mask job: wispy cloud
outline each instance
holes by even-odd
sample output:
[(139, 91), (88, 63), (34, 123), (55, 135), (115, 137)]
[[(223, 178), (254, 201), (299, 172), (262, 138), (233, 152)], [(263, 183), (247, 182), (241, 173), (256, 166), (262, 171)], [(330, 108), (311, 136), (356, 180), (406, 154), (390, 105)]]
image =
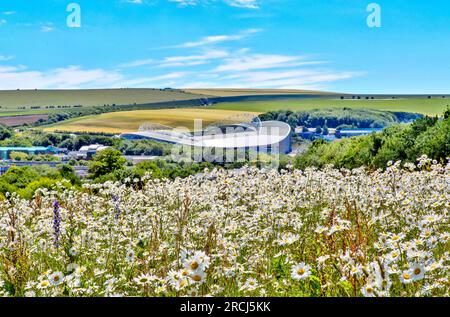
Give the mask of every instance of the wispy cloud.
[(148, 65), (154, 63), (154, 60), (152, 59), (141, 59), (143, 60), (138, 60), (123, 64), (119, 65), (119, 68), (130, 68), (143, 66)]
[(221, 59), (228, 56), (228, 52), (221, 50), (212, 50), (206, 52), (203, 54), (196, 55), (178, 56), (167, 57), (162, 60), (158, 65), (160, 67), (175, 67), (192, 66), (205, 64), (212, 60), (217, 59)]
[(236, 88), (241, 87), (268, 88), (301, 88), (305, 89), (307, 87), (322, 85), (340, 80), (352, 78), (361, 74), (353, 72), (344, 72), (328, 70), (305, 70), (297, 69), (295, 70), (286, 70), (243, 72), (227, 76), (222, 79), (226, 82), (227, 87)]
[(225, 0), (225, 2), (229, 4), (231, 6), (243, 8), (252, 9), (257, 9), (259, 8), (257, 0)]
[[(230, 6), (234, 7), (250, 9), (259, 9), (258, 0), (221, 0), (221, 1)], [(169, 0), (169, 2), (174, 2), (183, 7), (188, 6), (193, 6), (201, 4), (205, 5), (209, 4), (213, 2), (217, 2), (219, 0)]]
[(141, 0), (124, 0), (124, 2), (125, 2), (133, 4), (143, 4), (143, 1)]
[(174, 80), (180, 79), (185, 77), (190, 73), (186, 72), (172, 72), (167, 74), (151, 77), (141, 77), (124, 81), (120, 83), (117, 87), (154, 87), (158, 86), (160, 87), (165, 86), (177, 83)]
[(53, 23), (49, 22), (45, 23), (42, 23), (40, 29), (43, 32), (50, 32), (54, 30), (54, 26)]
[(8, 61), (13, 59), (15, 57), (11, 56), (8, 56), (0, 55), (0, 62)]
[(261, 29), (249, 29), (241, 32), (237, 34), (231, 35), (217, 35), (204, 37), (198, 41), (188, 42), (183, 43), (179, 45), (173, 46), (176, 48), (190, 48), (208, 45), (215, 44), (228, 41), (236, 41), (241, 40), (251, 35), (256, 33), (261, 32)]
[(214, 71), (223, 72), (231, 71), (235, 72), (259, 69), (267, 69), (278, 68), (293, 67), (309, 65), (315, 65), (325, 63), (321, 61), (305, 61), (303, 57), (299, 56), (276, 55), (260, 54), (253, 54), (249, 55), (237, 56), (230, 58), (226, 59), (223, 64), (219, 65)]
[(7, 24), (7, 20), (4, 19), (0, 19), (0, 26)]
[(124, 79), (121, 74), (100, 69), (84, 69), (79, 66), (68, 66), (68, 67), (52, 69), (45, 71), (28, 70), (24, 67), (18, 67), (9, 66), (5, 67), (0, 67), (0, 87), (3, 89), (51, 89), (74, 88), (109, 87)]
[(16, 11), (5, 11), (3, 12), (2, 13), (2, 14), (7, 15), (12, 15), (16, 14)]
[[(304, 56), (298, 56), (267, 54), (252, 54), (249, 49), (241, 49), (234, 52), (228, 52), (224, 59), (219, 59), (214, 68), (197, 72), (193, 72), (189, 77), (177, 82), (176, 87), (187, 88), (185, 87), (202, 88), (222, 87), (237, 88), (287, 88), (310, 89), (318, 89), (326, 88), (326, 85), (330, 83), (351, 78), (362, 75), (362, 73), (346, 71), (338, 71), (326, 68), (322, 68), (328, 61), (311, 60)], [(321, 65), (320, 69), (317, 65)]]
[(212, 60), (224, 58), (224, 57), (228, 56), (228, 52), (221, 50), (208, 50), (203, 53), (195, 55), (173, 56), (166, 57), (160, 60), (148, 59), (144, 59), (132, 61), (131, 62), (119, 65), (118, 68), (132, 68), (144, 66), (148, 65), (152, 65), (156, 67), (166, 68), (171, 67), (182, 67), (202, 65), (207, 63)]

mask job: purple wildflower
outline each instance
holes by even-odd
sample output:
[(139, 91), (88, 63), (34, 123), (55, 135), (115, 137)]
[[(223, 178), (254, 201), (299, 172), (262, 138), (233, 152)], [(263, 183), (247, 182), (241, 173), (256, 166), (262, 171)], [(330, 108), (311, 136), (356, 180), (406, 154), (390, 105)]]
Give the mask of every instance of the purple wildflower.
[(61, 218), (59, 210), (60, 210), (60, 207), (58, 201), (55, 200), (53, 204), (53, 224), (54, 234), (53, 232), (54, 238), (54, 244), (57, 249), (59, 247), (60, 227)]
[(118, 196), (114, 195), (113, 194), (112, 199), (114, 203), (115, 213), (115, 220), (117, 221), (119, 217), (122, 212), (122, 211), (119, 205), (119, 200)]

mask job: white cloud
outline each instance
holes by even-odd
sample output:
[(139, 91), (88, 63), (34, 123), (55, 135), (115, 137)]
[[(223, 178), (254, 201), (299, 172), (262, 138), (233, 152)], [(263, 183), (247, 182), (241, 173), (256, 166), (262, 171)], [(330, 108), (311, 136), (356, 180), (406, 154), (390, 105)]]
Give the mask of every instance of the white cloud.
[(214, 71), (221, 72), (227, 72), (234, 71), (232, 72), (260, 69), (282, 68), (299, 66), (312, 65), (324, 63), (320, 61), (301, 61), (304, 57), (280, 55), (254, 54), (250, 55), (236, 56), (225, 60), (223, 64), (218, 66)]
[(253, 34), (257, 33), (261, 31), (260, 29), (249, 29), (243, 31), (238, 34), (232, 35), (222, 35), (208, 36), (203, 38), (198, 41), (190, 42), (186, 42), (182, 44), (173, 47), (182, 48), (190, 48), (208, 45), (215, 44), (228, 41), (237, 41), (245, 38)]
[(176, 56), (168, 57), (164, 58), (162, 62), (159, 63), (158, 67), (175, 67), (192, 66), (206, 64), (211, 60), (224, 58), (224, 57), (228, 56), (228, 52), (221, 50), (211, 50), (199, 55)]
[(125, 0), (125, 2), (135, 4), (143, 4), (143, 1), (141, 0)]
[(152, 59), (144, 59), (142, 60), (138, 60), (127, 63), (120, 65), (119, 64), (119, 68), (130, 68), (142, 66), (148, 65), (154, 63), (154, 60)]
[[(259, 9), (258, 2), (257, 0), (222, 0), (224, 3), (234, 7), (250, 9)], [(216, 2), (218, 0), (169, 0), (169, 2), (173, 2), (177, 3), (181, 6), (194, 6), (200, 4), (208, 4), (212, 2)]]
[(15, 57), (11, 56), (8, 56), (0, 55), (0, 62), (8, 61), (13, 59)]
[(340, 80), (352, 78), (361, 74), (350, 72), (341, 72), (326, 70), (305, 70), (295, 69), (297, 70), (278, 71), (248, 72), (238, 73), (222, 78), (229, 83), (227, 87), (235, 88), (239, 87), (270, 88), (302, 88), (321, 85), (322, 86), (327, 83), (334, 82)]
[(258, 4), (256, 0), (225, 0), (225, 2), (229, 4), (231, 6), (243, 8), (253, 9), (257, 9), (259, 8)]
[(9, 66), (5, 67), (0, 67), (0, 88), (5, 89), (58, 89), (102, 87), (108, 87), (124, 79), (120, 73), (106, 71), (102, 69), (83, 69), (78, 66), (70, 66), (63, 68), (52, 69), (44, 72), (32, 70), (27, 70), (23, 67), (18, 67)]
[(13, 15), (17, 13), (14, 11), (5, 11), (3, 12), (2, 13), (2, 14), (7, 15)]
[(54, 30), (54, 28), (53, 23), (49, 22), (50, 23), (43, 23), (41, 24), (41, 28), (40, 28), (42, 32), (50, 32)]
[(0, 19), (0, 26), (7, 24), (7, 20), (4, 19)]
[(118, 87), (153, 87), (160, 86), (158, 87), (167, 86), (177, 83), (174, 80), (183, 78), (190, 73), (184, 72), (172, 72), (167, 74), (151, 77), (142, 77), (124, 81), (120, 83)]

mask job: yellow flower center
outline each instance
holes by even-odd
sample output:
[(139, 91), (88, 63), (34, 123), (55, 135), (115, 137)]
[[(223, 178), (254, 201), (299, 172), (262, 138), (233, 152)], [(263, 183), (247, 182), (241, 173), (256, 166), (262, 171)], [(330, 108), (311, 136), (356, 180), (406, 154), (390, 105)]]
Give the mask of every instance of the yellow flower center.
[(299, 275), (303, 275), (305, 273), (305, 269), (303, 268), (299, 268), (297, 271), (297, 272)]
[(406, 273), (405, 274), (404, 272), (403, 277), (405, 280), (409, 280), (411, 278), (410, 274)]
[(187, 285), (187, 280), (184, 279), (180, 282), (179, 287), (182, 288)]
[(202, 280), (201, 276), (197, 274), (195, 275), (193, 275), (192, 278), (194, 281), (198, 282)]
[(199, 266), (199, 264), (195, 261), (193, 261), (190, 266), (190, 267), (192, 270), (196, 270)]

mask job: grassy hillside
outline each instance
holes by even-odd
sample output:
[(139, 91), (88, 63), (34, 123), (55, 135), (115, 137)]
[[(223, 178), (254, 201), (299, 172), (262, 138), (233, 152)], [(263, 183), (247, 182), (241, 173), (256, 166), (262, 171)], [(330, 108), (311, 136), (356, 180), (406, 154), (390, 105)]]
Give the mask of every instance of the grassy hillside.
[(147, 123), (157, 123), (174, 127), (185, 127), (192, 130), (194, 126), (194, 119), (202, 119), (204, 127), (209, 124), (217, 122), (241, 113), (240, 111), (226, 110), (217, 110), (201, 108), (183, 108), (181, 109), (141, 110), (109, 113), (98, 115), (85, 117), (68, 120), (61, 123), (45, 127), (45, 131), (87, 132), (120, 133), (137, 131), (140, 125)]
[(434, 99), (414, 99), (364, 100), (316, 99), (264, 101), (225, 103), (220, 103), (211, 107), (214, 109), (257, 112), (263, 113), (271, 111), (286, 110), (298, 111), (315, 109), (320, 108), (344, 108), (344, 107), (360, 109), (371, 109), (391, 111), (408, 112), (419, 113), (427, 115), (441, 115), (450, 103), (450, 99), (438, 98)]
[[(89, 106), (101, 106), (105, 104), (114, 104), (119, 105), (140, 104), (196, 99), (206, 97), (198, 94), (185, 92), (180, 90), (139, 89), (92, 89), (90, 90), (26, 90), (0, 91), (0, 101), (1, 111), (7, 111), (30, 110), (30, 107), (63, 106), (72, 106), (76, 105)], [(26, 109), (19, 109), (24, 106)]]
[(333, 93), (324, 92), (318, 91), (306, 90), (284, 89), (236, 89), (218, 88), (216, 89), (185, 89), (185, 91), (190, 93), (206, 95), (219, 97), (240, 96), (246, 96), (269, 95), (285, 95), (294, 94), (292, 95), (305, 94), (324, 95), (335, 94)]

